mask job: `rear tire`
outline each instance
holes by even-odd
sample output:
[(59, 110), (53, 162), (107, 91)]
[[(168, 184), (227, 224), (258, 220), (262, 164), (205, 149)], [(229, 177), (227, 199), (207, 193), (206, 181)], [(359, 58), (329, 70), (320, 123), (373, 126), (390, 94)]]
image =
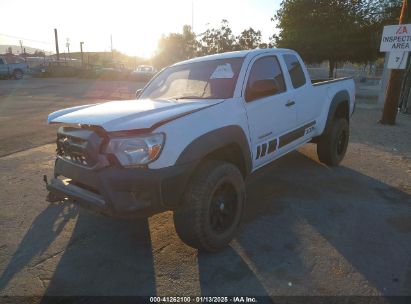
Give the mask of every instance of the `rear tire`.
[(320, 161), (330, 166), (338, 166), (343, 159), (345, 155), (347, 149), (349, 138), (349, 124), (347, 120), (343, 118), (336, 118), (333, 123), (329, 131), (321, 136), (318, 141), (317, 148), (317, 153)]
[(184, 243), (194, 248), (210, 252), (218, 251), (227, 246), (230, 241), (234, 238), (239, 227), (243, 211), (245, 199), (245, 186), (243, 177), (238, 168), (230, 163), (219, 161), (207, 161), (199, 167), (188, 185), (183, 198), (182, 207), (174, 212), (174, 222), (177, 233)]

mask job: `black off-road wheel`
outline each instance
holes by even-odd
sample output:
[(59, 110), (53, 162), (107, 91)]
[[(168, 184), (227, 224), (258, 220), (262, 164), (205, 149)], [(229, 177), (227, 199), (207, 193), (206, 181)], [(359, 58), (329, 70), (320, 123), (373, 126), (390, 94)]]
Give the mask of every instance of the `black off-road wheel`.
[(328, 132), (324, 134), (319, 138), (317, 146), (317, 153), (320, 161), (324, 163), (329, 166), (338, 166), (343, 159), (345, 155), (348, 146), (349, 138), (349, 124), (347, 120), (343, 118), (338, 118), (334, 120), (333, 124)]
[(240, 224), (245, 201), (245, 186), (242, 174), (237, 167), (230, 163), (212, 160), (206, 162), (199, 167), (188, 185), (184, 195), (181, 208), (174, 211), (174, 222), (177, 233), (184, 243), (192, 247), (203, 251), (212, 252), (218, 251), (226, 247), (235, 236)]

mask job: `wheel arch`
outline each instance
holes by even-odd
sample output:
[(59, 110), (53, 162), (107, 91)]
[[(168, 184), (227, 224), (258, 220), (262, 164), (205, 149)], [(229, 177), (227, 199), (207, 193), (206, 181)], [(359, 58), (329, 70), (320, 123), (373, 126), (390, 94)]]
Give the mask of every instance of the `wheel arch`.
[(232, 163), (238, 167), (244, 177), (250, 173), (252, 168), (252, 159), (248, 140), (244, 132), (241, 127), (233, 125), (223, 127), (204, 134), (194, 140), (183, 150), (176, 162), (176, 165), (193, 162), (197, 162), (199, 164), (206, 160), (222, 160)]
[(350, 96), (347, 90), (344, 90), (337, 92), (334, 96), (330, 104), (326, 122), (325, 128), (323, 133), (327, 133), (330, 129), (333, 121), (336, 118), (345, 118), (349, 123), (350, 117)]

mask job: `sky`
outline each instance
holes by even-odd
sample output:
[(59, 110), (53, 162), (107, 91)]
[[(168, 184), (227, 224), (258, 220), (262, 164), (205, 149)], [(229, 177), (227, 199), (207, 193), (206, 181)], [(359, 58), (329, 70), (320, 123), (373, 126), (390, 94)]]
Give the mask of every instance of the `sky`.
[(3, 15), (0, 19), (0, 45), (9, 44), (19, 45), (19, 40), (23, 41), (24, 45), (55, 52), (53, 28), (58, 28), (60, 52), (67, 50), (66, 45), (68, 38), (71, 52), (79, 51), (80, 40), (84, 42), (83, 51), (110, 51), (110, 34), (113, 40), (113, 48), (129, 55), (149, 58), (156, 50), (158, 41), (162, 34), (167, 34), (171, 32), (181, 32), (184, 24), (192, 25), (192, 14), (193, 18), (194, 33), (200, 34), (210, 27), (217, 27), (222, 19), (227, 19), (233, 31), (236, 35), (246, 28), (251, 27), (262, 32), (263, 40), (268, 42), (269, 37), (276, 32), (275, 23), (270, 20), (279, 7), (281, 0), (148, 0), (144, 1), (134, 0), (99, 1), (75, 0), (65, 1), (45, 0), (34, 1), (30, 0), (10, 1), (0, 0), (0, 11)]

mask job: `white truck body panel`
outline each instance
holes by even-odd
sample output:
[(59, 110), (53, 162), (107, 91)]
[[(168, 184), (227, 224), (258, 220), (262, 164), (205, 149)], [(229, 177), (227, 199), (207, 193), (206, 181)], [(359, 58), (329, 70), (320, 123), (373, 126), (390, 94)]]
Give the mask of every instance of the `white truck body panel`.
[(90, 105), (77, 108), (73, 111), (68, 110), (61, 112), (55, 112), (49, 116), (49, 123), (83, 124), (99, 126), (103, 127), (106, 131), (111, 132), (125, 130), (144, 129), (148, 129), (162, 120), (196, 110), (221, 102), (222, 100), (213, 99), (215, 100), (186, 100), (183, 102), (161, 100), (157, 101), (147, 100), (129, 100), (115, 101), (94, 105)]
[[(208, 109), (200, 111), (173, 121), (160, 127), (155, 131), (167, 133), (166, 141), (171, 144), (165, 144), (163, 152), (157, 160), (149, 165), (150, 168), (157, 169), (174, 165), (176, 161), (184, 149), (193, 141), (197, 138), (211, 131), (228, 126), (239, 126), (243, 131), (245, 135), (249, 135), (248, 128), (247, 114), (243, 106), (243, 101), (238, 98), (233, 98)], [(251, 150), (251, 144), (249, 140), (249, 147)]]

